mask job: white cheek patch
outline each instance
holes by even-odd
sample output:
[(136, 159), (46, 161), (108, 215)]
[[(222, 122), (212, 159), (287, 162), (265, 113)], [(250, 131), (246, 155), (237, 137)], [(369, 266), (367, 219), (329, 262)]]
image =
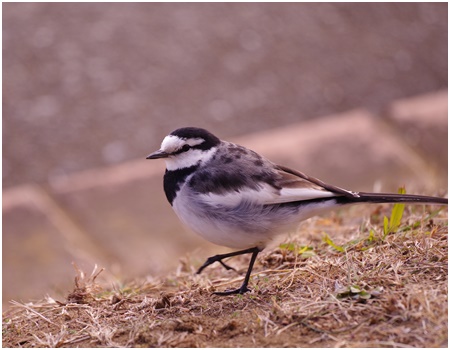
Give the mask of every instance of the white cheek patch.
[(213, 155), (216, 151), (216, 147), (214, 147), (206, 151), (204, 150), (192, 149), (190, 150), (165, 159), (166, 163), (166, 168), (170, 171), (190, 167), (199, 163), (200, 162), (207, 162)]

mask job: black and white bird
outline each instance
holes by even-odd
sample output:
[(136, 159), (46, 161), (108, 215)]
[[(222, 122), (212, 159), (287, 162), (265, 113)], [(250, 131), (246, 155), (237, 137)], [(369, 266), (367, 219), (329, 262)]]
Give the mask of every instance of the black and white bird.
[(250, 275), (257, 256), (275, 237), (297, 227), (300, 221), (327, 210), (354, 203), (394, 203), (401, 202), (447, 204), (449, 199), (415, 195), (352, 192), (323, 182), (298, 171), (275, 164), (253, 151), (233, 143), (221, 140), (205, 129), (190, 127), (175, 130), (165, 137), (159, 150), (149, 155), (147, 159), (165, 158), (166, 170), (164, 177), (164, 190), (167, 198), (180, 220), (188, 227), (207, 240), (215, 244), (239, 250), (231, 253), (212, 256), (198, 269), (197, 273), (215, 262), (219, 262), (227, 269), (232, 269), (221, 260), (243, 254), (252, 254), (249, 266), (243, 283), (240, 288), (214, 293), (219, 295), (240, 294), (247, 292)]

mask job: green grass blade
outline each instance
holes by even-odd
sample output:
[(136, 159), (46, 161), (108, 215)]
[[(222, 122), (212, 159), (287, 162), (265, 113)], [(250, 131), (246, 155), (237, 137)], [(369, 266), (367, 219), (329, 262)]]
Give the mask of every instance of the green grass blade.
[[(384, 237), (391, 233), (395, 233), (399, 229), (405, 206), (405, 204), (401, 203), (396, 203), (393, 207), (391, 214), (390, 220), (389, 221), (387, 217), (384, 217)], [(404, 194), (407, 192), (406, 191), (405, 187), (400, 187), (398, 191), (399, 194)]]
[[(393, 207), (389, 225), (390, 227), (390, 231), (395, 233), (398, 229), (400, 225), (404, 210), (405, 206), (405, 204), (401, 203), (396, 203)], [(405, 187), (401, 187), (398, 192), (400, 193), (398, 194), (405, 194), (406, 192)]]
[(386, 237), (389, 233), (389, 220), (385, 215), (384, 218), (384, 226), (383, 224), (384, 232), (384, 237)]
[(338, 245), (333, 242), (330, 237), (326, 234), (325, 235), (323, 239), (324, 242), (336, 250), (340, 252), (345, 252), (345, 251), (344, 247)]

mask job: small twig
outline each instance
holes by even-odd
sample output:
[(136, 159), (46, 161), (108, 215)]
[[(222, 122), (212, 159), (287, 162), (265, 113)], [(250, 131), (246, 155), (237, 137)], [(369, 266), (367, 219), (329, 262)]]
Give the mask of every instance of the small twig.
[(22, 304), (16, 301), (12, 300), (11, 299), (10, 303), (16, 306), (22, 307), (35, 314), (47, 322), (55, 326), (59, 326), (41, 314), (30, 307), (24, 304)]
[(79, 342), (90, 339), (92, 337), (89, 335), (81, 335), (77, 337), (75, 337), (64, 342), (64, 344), (71, 344)]
[(278, 330), (276, 333), (277, 336), (286, 330), (294, 326), (299, 324), (298, 322), (294, 322)]
[(300, 320), (299, 323), (312, 330), (315, 332), (319, 333), (323, 333), (327, 334), (331, 333), (331, 332), (317, 328), (311, 325), (304, 320)]

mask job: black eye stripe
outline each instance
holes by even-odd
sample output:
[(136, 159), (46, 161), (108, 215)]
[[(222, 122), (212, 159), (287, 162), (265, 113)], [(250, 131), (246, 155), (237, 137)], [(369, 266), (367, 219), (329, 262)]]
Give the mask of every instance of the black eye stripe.
[[(218, 145), (216, 143), (210, 140), (205, 139), (201, 137), (197, 137), (189, 138), (181, 137), (177, 137), (180, 138), (182, 142), (182, 146), (169, 154), (175, 156), (186, 152), (190, 150), (190, 149), (194, 149), (204, 151), (206, 151)], [(191, 145), (186, 142), (191, 142), (195, 145)], [(219, 142), (220, 144), (220, 139)]]
[(181, 147), (181, 148), (176, 151), (170, 154), (175, 155), (176, 155), (187, 151), (191, 149), (192, 147), (193, 149), (193, 147), (187, 144), (186, 144)]

